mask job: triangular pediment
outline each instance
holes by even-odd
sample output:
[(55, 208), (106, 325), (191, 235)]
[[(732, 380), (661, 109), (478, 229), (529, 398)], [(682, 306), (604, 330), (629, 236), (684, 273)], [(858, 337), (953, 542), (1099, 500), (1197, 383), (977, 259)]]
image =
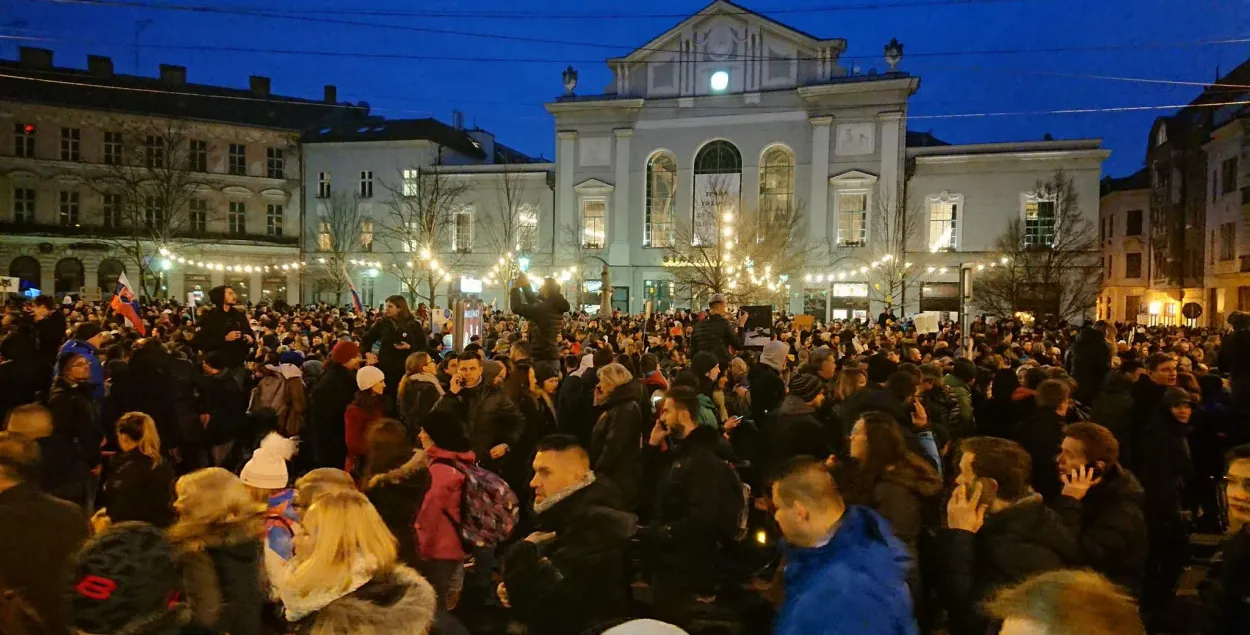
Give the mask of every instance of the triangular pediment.
[(612, 184), (594, 178), (590, 178), (575, 185), (573, 188), (576, 192), (586, 194), (600, 194), (610, 192), (615, 189)]
[(657, 54), (663, 56), (677, 52), (677, 45), (682, 35), (694, 30), (698, 31), (715, 22), (726, 22), (740, 26), (753, 26), (766, 30), (792, 42), (796, 48), (815, 48), (821, 46), (831, 46), (840, 51), (845, 50), (846, 42), (843, 38), (822, 39), (794, 28), (727, 0), (716, 0), (626, 56), (608, 60), (609, 64), (617, 62), (633, 62), (644, 61)]
[(878, 180), (878, 176), (870, 173), (857, 170), (849, 170), (833, 176), (829, 180), (831, 184), (835, 185), (852, 186), (861, 186), (873, 184)]

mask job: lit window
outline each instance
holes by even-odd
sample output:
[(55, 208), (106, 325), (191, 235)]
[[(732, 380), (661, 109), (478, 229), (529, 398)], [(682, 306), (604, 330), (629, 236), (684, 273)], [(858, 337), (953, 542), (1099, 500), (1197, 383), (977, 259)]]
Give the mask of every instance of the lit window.
[(946, 250), (953, 250), (957, 248), (959, 214), (962, 203), (962, 195), (950, 195), (944, 192), (939, 195), (932, 195), (928, 197), (929, 230), (928, 236), (930, 252), (934, 252)]
[(402, 172), (402, 196), (414, 196), (418, 195), (419, 189), (419, 170), (415, 169), (404, 169)]
[(740, 152), (733, 144), (723, 140), (715, 140), (703, 146), (695, 157), (695, 187), (693, 209), (694, 244), (715, 244), (719, 238), (718, 230), (727, 214), (732, 215), (737, 212), (741, 191), (741, 180), (742, 162)]
[(283, 235), (283, 220), (284, 209), (281, 204), (268, 204), (266, 214), (266, 234), (269, 236), (275, 236), (279, 237)]
[(516, 247), (518, 252), (529, 253), (536, 251), (538, 238), (538, 213), (536, 208), (528, 204), (522, 204), (518, 210), (518, 230)]
[(471, 208), (455, 212), (453, 216), (454, 222), (452, 226), (452, 246), (454, 251), (462, 253), (471, 251), (472, 244), (473, 217)]
[(1025, 208), (1025, 229), (1024, 244), (1025, 248), (1042, 247), (1048, 247), (1053, 244), (1055, 236), (1055, 201), (1042, 199), (1031, 196), (1026, 199)]
[(867, 226), (867, 212), (868, 192), (847, 192), (838, 192), (836, 201), (838, 210), (837, 242), (839, 246), (863, 246), (866, 240)]
[(323, 220), (318, 222), (317, 247), (318, 251), (328, 251), (332, 250), (332, 242), (331, 227), (329, 222)]
[(602, 249), (605, 243), (606, 233), (606, 214), (607, 204), (605, 198), (588, 198), (582, 200), (582, 240), (584, 248), (593, 249)]
[(231, 235), (242, 235), (246, 234), (246, 207), (245, 202), (239, 201), (232, 201), (229, 203), (228, 218), (228, 230)]
[(791, 210), (794, 191), (794, 155), (786, 147), (773, 147), (765, 153), (760, 169), (760, 223), (770, 223), (780, 215), (784, 215)]
[(363, 252), (372, 252), (374, 240), (374, 225), (372, 221), (361, 221), (360, 228), (360, 243)]
[(646, 222), (644, 240), (644, 245), (659, 248), (665, 248), (671, 246), (673, 238), (677, 169), (675, 159), (670, 153), (658, 153), (647, 164), (647, 175)]

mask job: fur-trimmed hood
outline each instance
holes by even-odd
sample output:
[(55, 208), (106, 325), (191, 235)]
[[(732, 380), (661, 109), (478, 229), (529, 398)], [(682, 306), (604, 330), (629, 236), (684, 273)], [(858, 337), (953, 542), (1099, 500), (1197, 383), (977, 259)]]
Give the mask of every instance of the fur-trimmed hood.
[(397, 484), (405, 481), (414, 474), (424, 470), (428, 470), (430, 462), (429, 458), (423, 450), (417, 449), (409, 460), (402, 465), (390, 471), (372, 476), (368, 481), (365, 488), (367, 490), (385, 484)]
[(401, 565), (397, 565), (389, 571), (375, 575), (373, 579), (354, 591), (328, 604), (297, 626), (296, 633), (304, 635), (340, 635), (359, 634), (382, 635), (427, 635), (435, 619), (437, 604), (436, 595), (431, 585), (412, 569)]

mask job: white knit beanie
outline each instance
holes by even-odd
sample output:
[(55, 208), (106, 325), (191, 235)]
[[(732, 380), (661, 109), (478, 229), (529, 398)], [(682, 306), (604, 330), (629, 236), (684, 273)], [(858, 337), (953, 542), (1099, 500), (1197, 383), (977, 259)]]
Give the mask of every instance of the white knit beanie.
[(686, 631), (676, 626), (649, 619), (639, 619), (606, 630), (603, 635), (687, 635)]
[(288, 486), (289, 478), (286, 461), (294, 454), (295, 442), (271, 432), (263, 440), (241, 472), (240, 479), (246, 485), (260, 489), (283, 489)]
[(372, 366), (363, 366), (357, 372), (356, 378), (359, 390), (367, 390), (376, 384), (385, 380), (384, 373), (376, 367)]

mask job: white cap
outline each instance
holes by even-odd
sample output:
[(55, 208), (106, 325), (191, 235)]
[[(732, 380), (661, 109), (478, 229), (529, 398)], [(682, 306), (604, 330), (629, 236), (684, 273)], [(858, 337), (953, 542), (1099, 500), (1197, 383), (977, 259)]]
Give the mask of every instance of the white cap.
[(270, 433), (265, 438), (241, 471), (240, 478), (244, 484), (260, 489), (285, 489), (288, 485), (289, 477), (286, 463), (294, 453), (295, 443), (275, 433)]
[(359, 390), (366, 390), (385, 380), (384, 374), (381, 370), (374, 366), (363, 366), (357, 372), (356, 379)]
[(603, 635), (687, 635), (686, 631), (676, 626), (650, 619), (640, 619), (631, 621), (609, 629)]

